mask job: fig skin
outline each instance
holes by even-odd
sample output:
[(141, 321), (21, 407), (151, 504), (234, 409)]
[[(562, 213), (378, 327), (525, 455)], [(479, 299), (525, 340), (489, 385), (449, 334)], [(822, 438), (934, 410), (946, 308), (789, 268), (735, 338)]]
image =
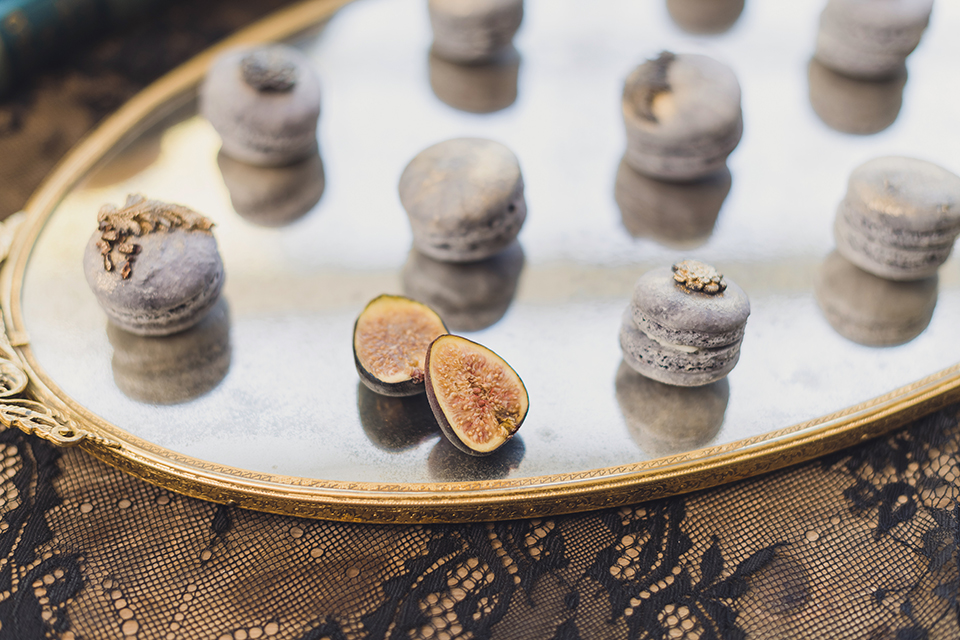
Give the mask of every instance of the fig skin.
[[(523, 382), (509, 364), (488, 348), (463, 337), (450, 334), (439, 336), (432, 342), (427, 352), (425, 363), (426, 392), (428, 401), (442, 431), (452, 445), (471, 456), (486, 456), (500, 448), (516, 434), (526, 417), (529, 407), (529, 397)], [(513, 425), (498, 421), (498, 426), (509, 432), (495, 435), (503, 439), (498, 443), (485, 450), (472, 447), (470, 443), (461, 438), (456, 427), (443, 409), (438, 394), (437, 387), (443, 384), (445, 380), (438, 380), (435, 368), (437, 359), (443, 357), (438, 354), (440, 345), (454, 341), (461, 350), (482, 355), (488, 363), (492, 361), (504, 370), (505, 378), (516, 387), (518, 405), (515, 419), (509, 419)], [(488, 397), (477, 393), (479, 401), (486, 402)]]
[[(358, 317), (354, 327), (353, 348), (355, 363), (361, 382), (372, 391), (385, 396), (399, 397), (416, 395), (425, 392), (423, 370), (425, 366), (426, 350), (430, 343), (437, 337), (448, 333), (446, 326), (438, 314), (426, 305), (403, 296), (383, 294), (370, 301)], [(363, 322), (368, 314), (389, 312), (389, 305), (403, 306), (423, 314), (426, 323), (433, 324), (432, 332), (424, 341), (423, 352), (418, 359), (423, 365), (409, 377), (396, 381), (387, 381), (380, 378), (364, 364), (360, 349), (358, 349), (359, 331)], [(391, 336), (382, 336), (389, 339)], [(391, 343), (388, 347), (395, 346)]]

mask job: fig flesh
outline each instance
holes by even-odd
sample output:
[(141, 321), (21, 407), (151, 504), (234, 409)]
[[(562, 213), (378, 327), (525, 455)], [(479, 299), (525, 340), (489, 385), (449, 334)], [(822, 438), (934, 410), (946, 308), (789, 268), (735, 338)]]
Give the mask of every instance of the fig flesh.
[(353, 344), (356, 367), (362, 382), (373, 391), (387, 396), (407, 396), (424, 392), (424, 369), (427, 350), (432, 341), (439, 336), (447, 333), (447, 329), (438, 315), (426, 305), (405, 297), (385, 294), (377, 297), (366, 306), (355, 323)]
[(529, 401), (527, 392), (519, 376), (503, 359), (487, 348), (462, 337), (448, 334), (438, 337), (428, 348), (425, 371), (427, 399), (443, 432), (454, 446), (471, 455), (480, 456), (490, 454), (511, 439), (526, 417)]

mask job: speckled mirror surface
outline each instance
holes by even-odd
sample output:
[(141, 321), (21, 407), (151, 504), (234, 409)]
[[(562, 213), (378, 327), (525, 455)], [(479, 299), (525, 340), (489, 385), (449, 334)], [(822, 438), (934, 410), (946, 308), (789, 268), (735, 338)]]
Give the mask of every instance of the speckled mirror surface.
[[(831, 226), (851, 169), (872, 157), (895, 154), (918, 157), (960, 172), (959, 3), (940, 2), (903, 79), (865, 85), (844, 79), (811, 62), (821, 2), (747, 2), (740, 18), (723, 34), (693, 35), (679, 28), (662, 2), (528, 0), (514, 55), (489, 68), (461, 68), (431, 57), (426, 3), (418, 0), (361, 0), (342, 9), (319, 33), (299, 43), (318, 73), (322, 88), (318, 158), (271, 176), (219, 156), (219, 136), (195, 111), (141, 137), (67, 195), (49, 220), (31, 254), (23, 285), (22, 314), (37, 363), (65, 394), (104, 420), (165, 449), (215, 463), (261, 473), (344, 481), (420, 482), (541, 476), (617, 466), (757, 436), (869, 400), (960, 362), (960, 262), (954, 256), (940, 269), (938, 282), (917, 287), (903, 298), (935, 305), (929, 325), (900, 346), (864, 347), (830, 325), (817, 298), (873, 285), (858, 281), (849, 287), (814, 287), (834, 244)], [(382, 293), (404, 293), (446, 304), (452, 329), (499, 352), (526, 381), (530, 414), (513, 443), (488, 459), (467, 458), (444, 442), (423, 397), (401, 400), (375, 396), (359, 384), (351, 348), (352, 325), (367, 301)], [(164, 340), (140, 339), (111, 328), (84, 280), (80, 259), (102, 203), (121, 204), (129, 192), (186, 205), (211, 217), (227, 273), (223, 302), (199, 328)], [(619, 97), (630, 69), (664, 50), (709, 54), (732, 67), (742, 87), (744, 134), (724, 173), (695, 187), (656, 183), (620, 164), (626, 146)], [(516, 243), (490, 264), (455, 270), (411, 253), (411, 232), (396, 191), (399, 176), (413, 155), (435, 142), (462, 136), (488, 137), (510, 146), (521, 162), (529, 215)], [(623, 366), (618, 340), (620, 320), (638, 276), (686, 257), (709, 262), (748, 292), (752, 307), (738, 365), (725, 381), (694, 392), (649, 383)]]

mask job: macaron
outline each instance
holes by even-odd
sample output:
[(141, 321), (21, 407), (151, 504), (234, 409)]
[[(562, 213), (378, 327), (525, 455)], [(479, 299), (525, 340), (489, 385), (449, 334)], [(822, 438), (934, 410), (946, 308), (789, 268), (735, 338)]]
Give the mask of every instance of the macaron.
[(172, 335), (160, 337), (139, 336), (126, 332), (112, 323), (107, 324), (107, 336), (113, 349), (112, 367), (115, 384), (127, 396), (134, 400), (146, 403), (164, 405), (181, 403), (194, 399), (215, 388), (224, 378), (229, 370), (231, 355), (229, 332), (230, 324), (228, 308), (222, 297), (209, 313), (198, 323), (189, 329)]
[(620, 210), (622, 223), (632, 237), (648, 238), (671, 248), (690, 249), (705, 243), (712, 234), (723, 204), (731, 188), (732, 178), (730, 171), (725, 167), (714, 173), (695, 181), (682, 183), (667, 182), (650, 178), (638, 173), (622, 160), (618, 168), (614, 190), (614, 198)]
[(746, 323), (750, 310), (749, 300), (743, 290), (732, 281), (728, 281), (714, 268), (696, 260), (686, 260), (667, 268), (657, 268), (646, 273), (636, 283), (631, 303), (625, 311), (621, 325), (620, 340), (624, 359), (636, 372), (663, 383), (680, 386), (701, 386), (723, 378), (732, 370), (738, 361)]
[(892, 346), (906, 343), (920, 335), (930, 323), (938, 300), (938, 279), (936, 275), (913, 281), (894, 281), (878, 277), (859, 268), (836, 252), (832, 252), (819, 267), (814, 285), (815, 298), (829, 324), (842, 336), (856, 343), (868, 346)]
[(808, 66), (809, 97), (811, 106), (822, 121), (836, 131), (859, 135), (868, 135), (882, 131), (894, 123), (900, 112), (907, 75), (904, 71), (880, 80), (866, 80), (848, 77), (832, 70), (812, 58)]
[(224, 282), (224, 269), (212, 230), (213, 222), (187, 207), (150, 200), (138, 194), (130, 195), (122, 208), (104, 204), (98, 215), (98, 228), (87, 244), (82, 261), (85, 277), (98, 302), (112, 323), (136, 335), (161, 336), (182, 331), (198, 323), (217, 302)]
[(871, 160), (857, 167), (849, 176), (847, 192), (837, 209), (834, 231), (838, 251), (848, 260), (863, 269), (880, 277), (895, 280), (918, 280), (934, 275), (950, 255), (955, 240), (960, 231), (960, 177), (933, 163), (913, 158), (889, 156)]
[(457, 138), (438, 143), (426, 149), (413, 158), (402, 173), (399, 184), (400, 200), (409, 218), (415, 248), (422, 253), (437, 260), (453, 262), (467, 262), (485, 259), (506, 248), (517, 236), (525, 219), (527, 210), (524, 195), (524, 184), (517, 158), (506, 146), (491, 140), (476, 138)]
[(512, 46), (512, 40), (522, 21), (523, 15), (523, 0), (428, 0), (428, 10), (434, 38), (432, 49), (437, 56), (457, 63), (473, 63), (489, 60)]
[(729, 67), (707, 56), (692, 54), (676, 54), (666, 51), (635, 68), (625, 80), (622, 98), (622, 113), (626, 130), (627, 146), (625, 157), (628, 164), (638, 172), (657, 179), (681, 181), (695, 180), (721, 169), (741, 138), (743, 125), (740, 86), (734, 73)]
[(451, 331), (477, 331), (490, 327), (503, 317), (514, 298), (525, 260), (523, 249), (517, 240), (505, 249), (486, 259), (467, 263), (455, 263), (438, 261), (415, 250), (411, 251), (401, 273), (404, 294), (429, 306), (437, 312)]
[(283, 45), (271, 45), (252, 49), (231, 50), (219, 56), (213, 63), (200, 90), (200, 112), (221, 136), (223, 152), (240, 161), (261, 166), (279, 166), (296, 162), (315, 152), (317, 147), (316, 131), (320, 112), (320, 88), (319, 81), (307, 58), (297, 50)]
[(221, 150), (217, 157), (217, 163), (235, 211), (248, 222), (265, 227), (281, 227), (296, 221), (312, 210), (320, 200), (325, 188), (325, 177), (323, 163), (318, 153), (314, 152), (306, 158), (295, 163), (277, 167), (267, 167), (251, 165), (234, 159)]
[(828, 0), (821, 14), (814, 57), (824, 65), (842, 74), (860, 78), (877, 79), (902, 73), (906, 57), (916, 48), (928, 24), (934, 0)]

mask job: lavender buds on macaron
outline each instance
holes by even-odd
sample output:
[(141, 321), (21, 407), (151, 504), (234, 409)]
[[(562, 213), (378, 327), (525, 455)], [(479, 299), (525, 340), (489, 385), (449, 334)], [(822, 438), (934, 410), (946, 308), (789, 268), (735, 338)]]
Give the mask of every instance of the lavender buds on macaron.
[(619, 336), (625, 362), (638, 373), (666, 384), (681, 386), (701, 386), (721, 379), (732, 370), (738, 361), (746, 323), (750, 310), (749, 300), (742, 289), (710, 266), (696, 260), (686, 260), (667, 268), (654, 269), (643, 275), (636, 284), (632, 300), (624, 315)]
[(98, 228), (88, 242), (83, 259), (85, 277), (98, 302), (112, 322), (122, 329), (138, 335), (163, 336), (184, 330), (198, 323), (217, 302), (224, 280), (224, 269), (212, 230), (213, 222), (187, 207), (150, 200), (138, 194), (129, 196), (122, 208), (104, 204), (98, 215)]

